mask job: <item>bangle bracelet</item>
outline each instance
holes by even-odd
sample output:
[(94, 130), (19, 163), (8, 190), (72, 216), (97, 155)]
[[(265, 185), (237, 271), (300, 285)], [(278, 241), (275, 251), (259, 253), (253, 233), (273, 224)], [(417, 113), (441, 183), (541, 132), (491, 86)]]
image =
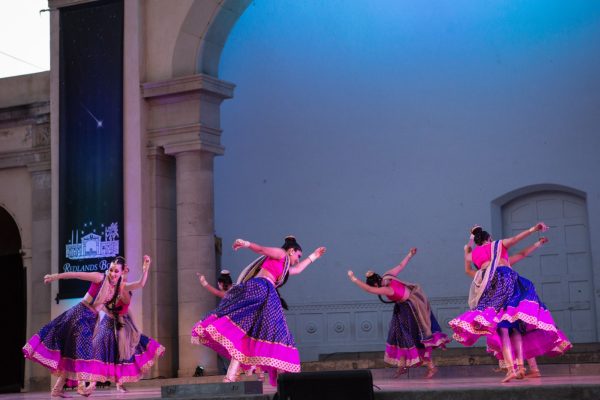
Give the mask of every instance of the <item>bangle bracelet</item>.
[(318, 257), (313, 253), (309, 255), (308, 258), (311, 262), (311, 263), (316, 261), (316, 260)]
[(351, 277), (352, 282), (356, 282), (358, 279), (357, 278), (353, 276), (352, 279)]

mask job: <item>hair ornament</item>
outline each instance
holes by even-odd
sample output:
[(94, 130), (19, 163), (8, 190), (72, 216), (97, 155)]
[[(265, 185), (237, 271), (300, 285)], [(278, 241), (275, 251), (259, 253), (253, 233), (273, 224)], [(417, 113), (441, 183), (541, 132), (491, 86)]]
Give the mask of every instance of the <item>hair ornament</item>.
[(374, 275), (375, 273), (374, 271), (370, 270), (368, 271), (367, 271), (365, 275), (366, 277), (367, 278), (368, 278)]

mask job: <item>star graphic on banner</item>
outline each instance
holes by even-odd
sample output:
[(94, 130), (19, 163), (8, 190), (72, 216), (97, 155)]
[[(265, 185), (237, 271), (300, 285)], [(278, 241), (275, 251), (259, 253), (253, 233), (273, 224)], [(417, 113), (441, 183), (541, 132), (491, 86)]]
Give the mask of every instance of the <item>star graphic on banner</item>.
[(95, 121), (97, 125), (97, 128), (102, 128), (103, 126), (103, 120), (98, 119), (85, 105), (81, 104), (82, 106), (87, 112)]

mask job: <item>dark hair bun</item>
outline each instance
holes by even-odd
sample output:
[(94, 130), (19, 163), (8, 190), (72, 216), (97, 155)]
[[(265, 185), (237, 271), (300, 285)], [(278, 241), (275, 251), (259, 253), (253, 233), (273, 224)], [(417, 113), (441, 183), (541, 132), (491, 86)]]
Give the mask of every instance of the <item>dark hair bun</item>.
[(489, 233), (483, 230), (480, 226), (477, 226), (472, 229), (473, 238), (476, 245), (481, 245), (490, 238), (490, 237)]
[(285, 236), (284, 243), (282, 247), (282, 248), (286, 250), (291, 249), (299, 250), (302, 251), (301, 247), (298, 243), (295, 237), (291, 235)]

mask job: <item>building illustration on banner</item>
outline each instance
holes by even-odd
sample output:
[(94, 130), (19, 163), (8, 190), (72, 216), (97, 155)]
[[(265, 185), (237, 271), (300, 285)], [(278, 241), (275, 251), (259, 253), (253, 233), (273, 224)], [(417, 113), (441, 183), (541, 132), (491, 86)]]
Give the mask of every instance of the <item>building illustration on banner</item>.
[[(114, 222), (106, 227), (102, 226), (104, 229), (104, 241), (102, 236), (95, 233), (95, 229), (91, 232), (87, 234), (81, 231), (82, 235), (80, 239), (80, 231), (77, 229), (71, 231), (71, 239), (66, 246), (66, 258), (73, 260), (89, 259), (113, 257), (119, 254), (119, 240), (118, 223)], [(85, 223), (85, 227), (89, 226), (91, 228), (92, 223)]]

